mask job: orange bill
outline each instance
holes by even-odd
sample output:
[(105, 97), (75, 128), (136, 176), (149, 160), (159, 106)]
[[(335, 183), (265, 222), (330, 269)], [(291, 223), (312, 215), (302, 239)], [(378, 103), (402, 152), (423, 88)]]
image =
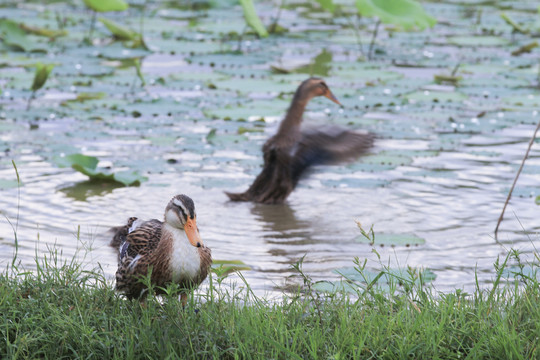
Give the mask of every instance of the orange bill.
[(324, 95), (326, 97), (337, 104), (341, 106), (343, 106), (342, 105), (328, 88)]
[(201, 247), (203, 244), (196, 223), (196, 219), (194, 219), (188, 218), (186, 223), (184, 227), (184, 230), (186, 234), (188, 239), (192, 245), (196, 247)]

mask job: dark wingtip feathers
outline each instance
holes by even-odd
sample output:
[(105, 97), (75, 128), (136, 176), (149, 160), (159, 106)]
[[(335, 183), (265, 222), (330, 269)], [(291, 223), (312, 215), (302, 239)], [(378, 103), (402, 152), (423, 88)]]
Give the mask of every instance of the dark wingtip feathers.
[(114, 234), (112, 239), (109, 244), (112, 247), (118, 252), (120, 251), (120, 247), (126, 240), (127, 235), (129, 234), (129, 230), (133, 224), (133, 222), (138, 219), (135, 217), (130, 217), (127, 222), (127, 224), (122, 226), (113, 227), (108, 231)]
[(242, 193), (232, 193), (225, 191), (225, 193), (229, 198), (232, 201), (238, 202), (243, 201), (250, 201), (249, 197), (247, 196), (246, 192)]

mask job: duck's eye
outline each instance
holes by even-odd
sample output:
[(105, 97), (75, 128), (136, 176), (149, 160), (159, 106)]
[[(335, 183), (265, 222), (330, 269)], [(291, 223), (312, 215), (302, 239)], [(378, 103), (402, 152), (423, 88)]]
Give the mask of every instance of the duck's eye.
[(186, 219), (186, 221), (188, 217), (187, 216), (183, 208), (179, 206), (178, 207), (179, 210), (182, 215), (183, 219)]

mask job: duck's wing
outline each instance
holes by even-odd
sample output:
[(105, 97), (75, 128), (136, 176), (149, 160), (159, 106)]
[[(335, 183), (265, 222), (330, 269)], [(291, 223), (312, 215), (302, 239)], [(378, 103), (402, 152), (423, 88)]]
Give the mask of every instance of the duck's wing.
[(125, 242), (120, 250), (120, 258), (126, 256), (135, 257), (138, 255), (144, 256), (153, 252), (157, 246), (161, 238), (162, 228), (163, 223), (156, 219), (151, 219), (153, 220), (145, 221), (137, 220), (133, 222), (131, 226), (128, 230), (128, 234)]
[(152, 253), (160, 242), (162, 229), (162, 222), (155, 219), (147, 221), (143, 221), (135, 218), (135, 220), (130, 222), (116, 233), (117, 241), (124, 236), (125, 239), (118, 249), (118, 268), (116, 274), (116, 289), (124, 294), (129, 298), (139, 298), (143, 293), (145, 287), (140, 280), (140, 276), (146, 275), (151, 262), (151, 257)]
[(125, 242), (130, 229), (133, 225), (133, 224), (137, 219), (136, 217), (132, 217), (128, 219), (126, 224), (121, 226), (113, 227), (108, 231), (113, 233), (113, 237), (109, 245), (112, 247), (118, 252), (120, 251), (120, 248)]
[(334, 164), (353, 160), (365, 153), (373, 146), (375, 138), (374, 134), (348, 130), (335, 126), (330, 126), (326, 127), (307, 130), (302, 133), (302, 137), (298, 144), (292, 157), (291, 171), (294, 184), (296, 184), (306, 169), (313, 165), (330, 164)]

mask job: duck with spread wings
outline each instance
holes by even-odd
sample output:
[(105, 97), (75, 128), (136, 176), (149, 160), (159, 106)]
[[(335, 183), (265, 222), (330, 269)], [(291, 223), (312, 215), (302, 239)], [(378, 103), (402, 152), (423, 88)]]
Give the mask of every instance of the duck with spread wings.
[(235, 193), (225, 192), (231, 201), (251, 201), (259, 203), (272, 204), (283, 203), (296, 186), (301, 177), (310, 166), (321, 164), (333, 164), (352, 160), (367, 152), (374, 144), (374, 134), (353, 131), (334, 126), (301, 131), (302, 116), (309, 101), (313, 98), (319, 96), (324, 96), (341, 106), (324, 81), (318, 78), (308, 78), (298, 87), (285, 117), (281, 123), (276, 134), (267, 140), (263, 147), (264, 164), (261, 172), (247, 190), (241, 193)]

